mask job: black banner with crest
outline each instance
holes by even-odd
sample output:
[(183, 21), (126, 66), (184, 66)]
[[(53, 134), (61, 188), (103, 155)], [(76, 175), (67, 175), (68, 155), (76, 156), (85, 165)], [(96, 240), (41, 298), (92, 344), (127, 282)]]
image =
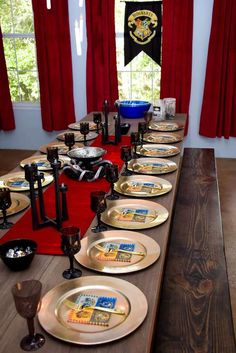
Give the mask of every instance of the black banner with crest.
[(142, 51), (143, 51), (153, 59), (156, 63), (160, 65), (161, 49), (161, 36), (162, 14), (162, 1), (154, 1), (150, 2), (126, 2), (125, 14), (124, 37), (124, 44), (125, 66), (136, 56)]

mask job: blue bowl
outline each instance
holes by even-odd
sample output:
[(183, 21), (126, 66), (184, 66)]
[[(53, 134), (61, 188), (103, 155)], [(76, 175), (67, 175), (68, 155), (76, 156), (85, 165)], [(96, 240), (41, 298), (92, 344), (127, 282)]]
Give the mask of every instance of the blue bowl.
[(152, 104), (146, 101), (136, 100), (119, 100), (116, 102), (120, 110), (120, 115), (125, 118), (141, 118), (144, 116), (144, 112), (148, 111), (151, 105)]

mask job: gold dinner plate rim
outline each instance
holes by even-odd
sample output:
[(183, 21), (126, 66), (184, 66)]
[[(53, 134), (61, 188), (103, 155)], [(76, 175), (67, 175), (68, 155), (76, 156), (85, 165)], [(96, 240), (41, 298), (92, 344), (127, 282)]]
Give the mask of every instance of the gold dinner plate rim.
[[(101, 218), (102, 222), (112, 227), (127, 230), (139, 230), (152, 228), (160, 225), (167, 220), (169, 216), (169, 212), (165, 207), (160, 204), (153, 201), (142, 199), (123, 199), (121, 200), (109, 201), (107, 209), (102, 213)], [(117, 221), (109, 217), (109, 214), (117, 208), (122, 208), (124, 206), (123, 208), (139, 207), (144, 207), (144, 209), (149, 209), (157, 212), (157, 217), (150, 217), (150, 222), (144, 223), (137, 223), (129, 221)], [(150, 216), (145, 216), (148, 217)]]
[[(128, 169), (134, 172), (139, 174), (156, 175), (166, 174), (177, 170), (178, 167), (176, 163), (171, 160), (167, 159), (157, 158), (143, 157), (145, 158), (132, 159), (132, 160), (128, 162)], [(142, 171), (133, 169), (134, 162), (139, 164), (144, 163), (162, 163), (163, 165), (165, 164), (169, 166), (169, 170), (157, 171)]]
[[(27, 191), (30, 189), (28, 185), (28, 187), (20, 188), (10, 186), (6, 184), (7, 181), (11, 179), (20, 178), (24, 178), (25, 180), (25, 174), (22, 170), (22, 172), (17, 172), (6, 174), (2, 176), (0, 176), (0, 187), (5, 187), (10, 189), (10, 191), (20, 192)], [(43, 187), (48, 185), (53, 181), (53, 177), (51, 174), (47, 173), (44, 172), (44, 180), (42, 181), (42, 185)], [(37, 183), (36, 186), (37, 188)]]
[[(170, 121), (160, 120), (162, 121), (158, 121), (154, 122), (154, 121), (149, 124), (149, 129), (154, 131), (167, 132), (178, 131), (184, 129), (184, 124), (176, 121)], [(155, 125), (166, 125), (164, 124), (169, 125), (176, 125), (178, 126), (174, 129), (168, 129), (155, 127)]]
[[(114, 184), (114, 190), (119, 193), (123, 195), (141, 198), (145, 197), (156, 197), (167, 193), (171, 191), (172, 189), (172, 185), (168, 180), (154, 176), (155, 175), (142, 175), (134, 174), (136, 175), (126, 176), (120, 176), (119, 180), (115, 183)], [(134, 180), (140, 181), (158, 183), (165, 186), (160, 190), (159, 190), (155, 193), (152, 194), (148, 193), (144, 193), (140, 194), (133, 192), (123, 191), (121, 188), (121, 184), (125, 182), (126, 181), (131, 181)]]
[[(161, 250), (159, 244), (153, 239), (143, 234), (143, 233), (125, 230), (107, 230), (109, 231), (94, 234), (83, 238), (81, 241), (81, 250), (75, 255), (75, 259), (83, 266), (92, 270), (105, 273), (116, 274), (128, 273), (135, 272), (141, 270), (150, 266), (158, 260), (160, 256)], [(91, 251), (97, 244), (104, 242), (115, 241), (128, 241), (133, 242), (137, 244), (140, 244), (145, 251), (145, 255), (140, 257), (141, 256), (135, 256), (137, 261), (131, 264), (127, 263), (127, 266), (109, 266), (106, 261), (100, 262), (91, 256), (90, 257)]]
[[(98, 135), (98, 134), (93, 131), (90, 131), (86, 137), (86, 141), (90, 141), (96, 139)], [(83, 136), (80, 132), (76, 131), (78, 132), (74, 132), (75, 136), (75, 142), (83, 142)], [(56, 138), (61, 141), (64, 141), (64, 134), (70, 132), (71, 134), (71, 130), (67, 131), (64, 131), (64, 132), (57, 135)], [(81, 138), (76, 137), (78, 136), (79, 134)]]
[[(138, 155), (155, 158), (156, 157), (171, 157), (176, 155), (180, 153), (180, 149), (177, 146), (161, 144), (155, 144), (151, 143), (153, 144), (145, 144), (142, 146), (138, 146), (137, 151), (136, 151)], [(173, 149), (174, 151), (173, 153), (169, 154), (168, 153), (164, 154), (162, 153), (158, 154), (158, 151), (155, 155), (146, 153), (146, 154), (140, 152), (140, 150), (143, 148), (151, 148), (149, 149), (158, 148), (163, 148), (167, 151)]]
[[(183, 140), (183, 136), (182, 136), (179, 134), (168, 132), (158, 132), (152, 131), (154, 132), (149, 132), (145, 134), (144, 133), (143, 141), (148, 143), (159, 144), (168, 144), (175, 143), (179, 142)], [(149, 135), (153, 135), (157, 137), (166, 137), (167, 139), (167, 140), (162, 142), (157, 140), (158, 141), (152, 141), (148, 140), (147, 136), (151, 136)], [(171, 139), (168, 138), (171, 137)]]
[[(69, 149), (63, 142), (57, 141), (58, 142), (53, 142), (46, 144), (42, 145), (39, 147), (39, 151), (42, 153), (47, 154), (47, 148), (52, 147), (58, 147), (59, 151), (58, 150), (59, 155), (67, 155), (67, 153), (69, 150)], [(83, 147), (84, 145), (82, 143), (78, 143), (78, 141), (72, 148), (72, 149), (75, 148)], [(64, 153), (60, 153), (60, 148), (63, 148), (67, 149)]]
[[(146, 297), (140, 289), (127, 281), (109, 276), (85, 276), (78, 278), (63, 282), (52, 289), (43, 296), (41, 303), (41, 309), (38, 314), (38, 319), (41, 326), (51, 335), (61, 340), (72, 343), (84, 345), (90, 345), (101, 344), (117, 340), (127, 335), (137, 329), (142, 323), (147, 315), (148, 305)], [(124, 321), (120, 324), (105, 331), (95, 332), (92, 333), (74, 330), (65, 326), (57, 319), (55, 311), (57, 304), (61, 298), (66, 298), (67, 293), (78, 290), (78, 293), (83, 291), (83, 287), (85, 291), (88, 287), (95, 290), (101, 288), (110, 291), (117, 292), (128, 300), (130, 310)]]
[[(97, 129), (97, 124), (92, 121), (77, 121), (79, 122), (72, 123), (68, 125), (68, 128), (75, 131), (80, 131), (80, 127), (79, 126), (81, 122), (84, 122), (89, 123), (89, 130), (92, 131), (96, 131)], [(102, 126), (99, 126), (98, 129), (101, 130), (102, 128)]]
[[(37, 163), (37, 161), (41, 160), (45, 160), (46, 163), (47, 159), (47, 156), (43, 155), (34, 155), (36, 156), (32, 156), (25, 159), (20, 162), (20, 165), (23, 169), (26, 164)], [(70, 159), (68, 156), (64, 156), (60, 155), (59, 158), (60, 163), (61, 161), (61, 167), (59, 168), (63, 168), (63, 167), (65, 163), (70, 161)], [(51, 166), (38, 166), (38, 170), (44, 171), (48, 171), (52, 170)], [(49, 161), (48, 163), (50, 164)]]
[[(18, 193), (14, 192), (11, 192), (10, 194), (12, 202), (12, 204), (7, 210), (7, 216), (11, 216), (16, 214), (24, 210), (30, 205), (30, 201), (29, 197), (23, 194)], [(13, 208), (14, 202), (18, 203), (17, 204), (15, 208)], [(4, 217), (3, 216), (1, 210), (0, 213), (0, 218)]]

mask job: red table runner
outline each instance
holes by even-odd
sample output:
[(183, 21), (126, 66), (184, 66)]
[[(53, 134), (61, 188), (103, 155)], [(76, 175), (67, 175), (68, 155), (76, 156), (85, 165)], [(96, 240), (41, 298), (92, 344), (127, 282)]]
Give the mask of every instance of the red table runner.
[[(104, 178), (91, 182), (81, 181), (81, 182), (71, 179), (64, 174), (60, 175), (60, 183), (64, 183), (68, 186), (67, 197), (69, 220), (63, 222), (63, 227), (70, 225), (78, 226), (81, 231), (81, 238), (85, 234), (95, 215), (90, 208), (90, 192), (100, 190), (107, 192), (110, 188), (109, 183)], [(29, 238), (35, 240), (38, 245), (37, 253), (55, 255), (62, 254), (60, 247), (60, 232), (56, 229), (50, 226), (36, 230), (32, 230), (31, 209), (29, 209), (15, 225), (1, 238), (0, 243), (17, 238)], [(102, 147), (108, 151), (104, 158), (118, 164), (120, 168), (123, 164), (120, 158), (120, 144), (116, 146), (112, 145), (106, 145), (105, 147), (101, 145), (101, 135), (95, 141), (93, 145)], [(46, 211), (46, 215), (55, 219), (55, 208), (54, 185), (53, 183), (44, 193), (44, 199)], [(130, 140), (129, 136), (122, 136), (122, 145), (129, 144)]]

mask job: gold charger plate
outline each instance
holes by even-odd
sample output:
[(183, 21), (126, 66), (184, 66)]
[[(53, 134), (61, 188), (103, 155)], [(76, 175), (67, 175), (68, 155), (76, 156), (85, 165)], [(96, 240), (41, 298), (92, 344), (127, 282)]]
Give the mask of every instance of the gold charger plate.
[[(86, 122), (89, 123), (89, 130), (91, 131), (95, 131), (97, 130), (97, 124), (93, 123), (95, 122), (89, 121), (80, 121), (80, 122), (76, 122), (68, 125), (68, 128), (72, 130), (80, 130), (80, 123), (82, 122)], [(102, 128), (100, 123), (100, 126), (98, 128), (100, 129)]]
[[(12, 203), (10, 207), (7, 210), (7, 216), (13, 215), (27, 208), (30, 204), (30, 200), (26, 195), (12, 192), (13, 193), (10, 193)], [(0, 212), (0, 218), (2, 218), (3, 217), (2, 212), (1, 210)]]
[(122, 200), (110, 201), (106, 210), (101, 216), (101, 220), (106, 224), (116, 228), (127, 229), (145, 229), (154, 227), (159, 225), (163, 223), (167, 220), (169, 214), (166, 208), (159, 204), (154, 202), (140, 199), (124, 199)]
[[(82, 239), (81, 244), (81, 250), (75, 255), (75, 259), (82, 265), (86, 267), (100, 272), (117, 274), (135, 272), (143, 269), (154, 263), (160, 257), (160, 247), (158, 243), (151, 238), (141, 233), (122, 230), (112, 230), (101, 233), (97, 233)], [(101, 246), (106, 249), (113, 249), (118, 247), (123, 249), (132, 249), (133, 252), (141, 252), (143, 255), (114, 251), (116, 252), (105, 253), (96, 248), (97, 246)]]
[(152, 158), (146, 157), (148, 158), (140, 158), (131, 160), (128, 164), (128, 169), (134, 172), (142, 174), (148, 174), (152, 175), (163, 174), (175, 171), (177, 168), (177, 164), (174, 162), (168, 159), (156, 158)]
[[(33, 156), (25, 159), (20, 162), (20, 165), (23, 169), (26, 164), (29, 164), (34, 163), (38, 166), (38, 170), (45, 171), (52, 170), (50, 162), (48, 161), (46, 156), (42, 155), (36, 155), (38, 156)], [(66, 162), (68, 163), (70, 160), (70, 158), (65, 156), (60, 156), (59, 161), (60, 159), (61, 164), (61, 168), (63, 168), (63, 167)]]
[[(98, 134), (92, 131), (90, 132), (86, 135), (86, 141), (95, 140), (98, 135)], [(78, 142), (83, 142), (84, 140), (84, 136), (79, 132), (74, 132), (75, 137), (75, 141)], [(64, 136), (65, 133), (70, 132), (71, 134), (71, 131), (65, 131), (65, 132), (58, 135), (57, 134), (57, 139), (60, 140), (64, 141), (65, 137)]]
[[(25, 173), (23, 172), (14, 172), (16, 173), (11, 173), (1, 176), (0, 177), (0, 187), (7, 187), (12, 191), (25, 191), (29, 190), (29, 184), (25, 179)], [(42, 181), (42, 185), (43, 187), (49, 184), (53, 181), (53, 176), (47, 173), (44, 173), (44, 178)]]
[(184, 126), (182, 123), (176, 122), (164, 121), (165, 120), (161, 121), (152, 121), (149, 125), (149, 129), (151, 130), (167, 132), (170, 131), (176, 131), (180, 130), (184, 128)]
[[(58, 339), (72, 343), (84, 345), (92, 345), (106, 343), (122, 338), (138, 328), (144, 320), (147, 314), (148, 306), (145, 295), (134, 285), (126, 281), (116, 278), (105, 276), (87, 276), (63, 282), (51, 290), (42, 298), (41, 309), (38, 314), (39, 323), (47, 332)], [(84, 313), (80, 312), (77, 316), (73, 306), (76, 301), (80, 303), (85, 302), (97, 305), (99, 301), (101, 305), (108, 308), (113, 306), (115, 310), (124, 312), (124, 315), (111, 314), (97, 310), (87, 309)]]
[(145, 144), (142, 146), (138, 146), (136, 151), (138, 155), (140, 155), (148, 157), (167, 157), (176, 155), (180, 153), (180, 149), (178, 147), (170, 145), (160, 144)]
[(144, 135), (143, 140), (144, 142), (155, 143), (175, 143), (183, 140), (183, 138), (181, 135), (173, 133), (168, 133), (150, 132), (145, 134)]
[[(61, 155), (67, 155), (67, 153), (69, 150), (69, 148), (62, 142), (51, 142), (51, 143), (40, 146), (39, 150), (42, 154), (43, 153), (47, 154), (47, 148), (52, 147), (57, 147), (58, 149), (58, 154)], [(83, 144), (77, 143), (71, 148), (73, 149), (85, 146)]]
[(125, 195), (137, 197), (152, 197), (165, 194), (169, 192), (173, 188), (170, 182), (164, 179), (153, 176), (141, 175), (132, 175), (130, 176), (120, 176), (119, 180), (114, 184), (114, 190), (119, 193)]

